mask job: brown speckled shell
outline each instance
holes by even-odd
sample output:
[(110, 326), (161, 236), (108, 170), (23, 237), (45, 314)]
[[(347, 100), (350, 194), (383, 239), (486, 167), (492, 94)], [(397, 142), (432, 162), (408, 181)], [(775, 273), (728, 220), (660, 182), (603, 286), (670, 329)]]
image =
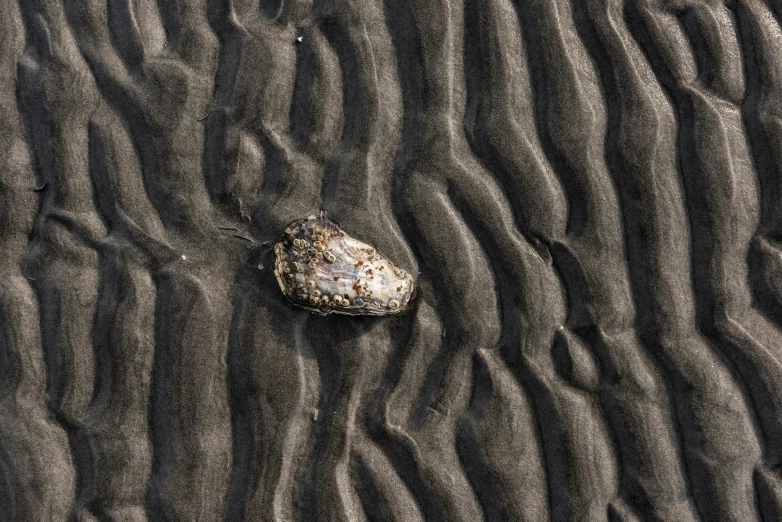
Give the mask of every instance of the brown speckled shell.
[(391, 263), (370, 246), (349, 236), (328, 218), (311, 216), (306, 219), (294, 221), (287, 226), (281, 239), (275, 246), (275, 275), (284, 294), (295, 304), (324, 315), (332, 313), (352, 315), (382, 315), (398, 313), (408, 304), (414, 289), (414, 281), (409, 273)]

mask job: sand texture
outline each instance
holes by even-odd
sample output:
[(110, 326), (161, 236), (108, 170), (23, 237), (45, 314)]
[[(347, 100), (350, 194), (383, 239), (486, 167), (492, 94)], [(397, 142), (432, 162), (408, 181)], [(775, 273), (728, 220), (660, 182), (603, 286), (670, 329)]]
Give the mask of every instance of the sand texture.
[[(184, 521), (731, 521), (782, 521), (782, 1), (765, 0), (2, 0), (0, 12), (0, 521)], [(273, 246), (286, 224), (320, 211), (417, 278), (417, 295), (405, 312), (387, 317), (319, 316), (294, 306), (282, 295), (273, 274)]]

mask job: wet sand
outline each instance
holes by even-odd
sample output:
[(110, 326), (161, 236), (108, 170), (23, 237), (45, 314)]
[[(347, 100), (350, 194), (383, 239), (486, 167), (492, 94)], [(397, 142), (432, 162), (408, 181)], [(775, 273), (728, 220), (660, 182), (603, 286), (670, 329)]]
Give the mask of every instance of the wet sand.
[[(0, 314), (0, 519), (25, 521), (266, 520), (290, 521), (671, 520), (782, 520), (782, 4), (760, 0), (724, 2), (640, 0), (299, 0), (11, 0), (0, 11)], [(321, 211), (416, 277), (416, 297), (401, 314), (383, 317), (318, 316), (295, 306), (282, 295), (273, 274), (273, 244), (289, 222)]]

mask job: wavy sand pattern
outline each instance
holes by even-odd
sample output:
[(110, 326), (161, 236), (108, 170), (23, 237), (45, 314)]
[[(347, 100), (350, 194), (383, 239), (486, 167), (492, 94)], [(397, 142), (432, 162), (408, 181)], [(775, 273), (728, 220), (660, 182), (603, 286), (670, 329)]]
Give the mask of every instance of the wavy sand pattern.
[[(10, 0), (0, 10), (0, 349), (0, 519), (27, 521), (265, 520), (286, 521), (668, 520), (673, 521), (782, 521), (782, 2), (770, 0)], [(418, 277), (418, 295), (407, 312), (385, 318), (321, 317), (293, 307), (278, 291), (269, 244), (288, 222), (320, 211)]]

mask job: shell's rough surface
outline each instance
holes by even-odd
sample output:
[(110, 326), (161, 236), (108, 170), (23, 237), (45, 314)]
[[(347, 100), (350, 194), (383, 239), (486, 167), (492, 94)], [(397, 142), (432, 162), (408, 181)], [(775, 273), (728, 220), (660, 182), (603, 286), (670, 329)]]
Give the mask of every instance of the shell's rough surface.
[(296, 304), (322, 314), (337, 313), (353, 315), (381, 315), (397, 313), (407, 305), (413, 292), (414, 284), (412, 276), (383, 257), (371, 246), (351, 237), (325, 217), (311, 216), (307, 219), (294, 221), (286, 227), (284, 234), (275, 247), (275, 275), (283, 292)]

